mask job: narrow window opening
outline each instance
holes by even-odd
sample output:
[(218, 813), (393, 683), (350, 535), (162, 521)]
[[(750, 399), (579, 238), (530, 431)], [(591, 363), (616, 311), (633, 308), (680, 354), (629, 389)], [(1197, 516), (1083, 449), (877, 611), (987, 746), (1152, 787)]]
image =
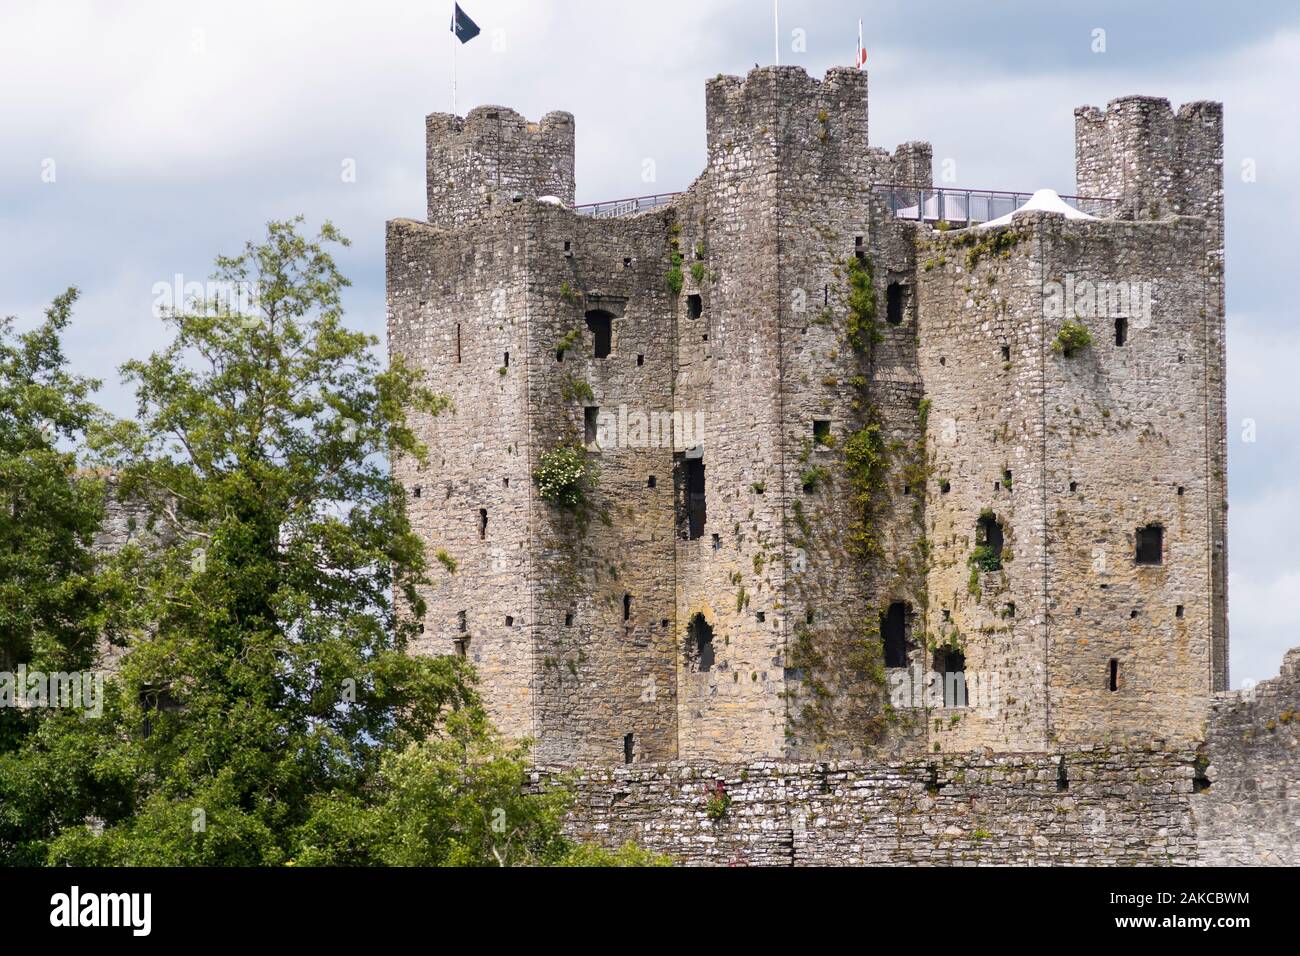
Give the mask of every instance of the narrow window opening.
[(505, 626), (508, 628), (513, 627), (514, 623), (514, 617), (508, 614), (505, 618)]
[(885, 668), (902, 668), (907, 666), (906, 605), (901, 602), (893, 602), (881, 617), (880, 630), (883, 647)]
[(647, 487), (651, 489), (655, 488), (657, 483), (656, 476), (650, 475), (647, 480)]
[(1175, 614), (1176, 618), (1181, 619), (1184, 617), (1185, 610), (1184, 605), (1176, 605)]
[(713, 642), (713, 629), (701, 613), (697, 612), (691, 619), (688, 626), (688, 656), (694, 660), (697, 672), (707, 672), (711, 670), (715, 661)]
[(941, 356), (939, 362), (940, 360), (940, 365), (946, 367), (946, 358), (947, 357)]
[(1071, 481), (1069, 485), (1069, 489), (1071, 493), (1077, 492), (1078, 488), (1078, 481)]
[(638, 354), (637, 359), (637, 366), (644, 366), (644, 354)]
[(461, 330), (461, 324), (457, 322), (456, 329), (456, 363), (461, 363), (462, 359)]
[(467, 612), (463, 610), (458, 612), (458, 630), (463, 633), (467, 631)]
[(1057, 791), (1067, 791), (1069, 788), (1069, 781), (1064, 754), (1058, 758)]
[(584, 438), (585, 444), (589, 447), (596, 445), (598, 436), (598, 425), (599, 407), (593, 406), (584, 407)]
[(1128, 319), (1124, 317), (1117, 317), (1114, 324), (1115, 332), (1115, 345), (1122, 346), (1126, 345), (1128, 334)]
[(894, 282), (889, 284), (887, 288), (887, 309), (886, 319), (889, 325), (900, 325), (904, 318), (906, 289), (901, 283)]
[(1136, 535), (1136, 563), (1140, 565), (1161, 565), (1163, 560), (1163, 526), (1153, 524), (1138, 529)]
[(1009, 362), (1011, 358), (1011, 350), (1009, 345), (1003, 345), (1001, 348), (1002, 361)]
[(612, 314), (603, 310), (593, 310), (586, 313), (586, 323), (593, 336), (593, 356), (598, 359), (608, 357), (612, 349)]
[(965, 661), (963, 653), (949, 647), (935, 651), (935, 670), (942, 675), (944, 707), (967, 707), (967, 697), (965, 677)]
[(1198, 756), (1194, 764), (1193, 792), (1198, 793), (1205, 792), (1211, 788), (1211, 782), (1208, 776), (1207, 772), (1209, 764), (1208, 760), (1202, 756)]
[(564, 623), (566, 627), (571, 627), (573, 624), (574, 616), (572, 612), (567, 612), (565, 615)]
[(1001, 569), (1002, 564), (1001, 557), (1004, 539), (1003, 528), (992, 513), (986, 511), (980, 515), (976, 530), (976, 542), (975, 565), (982, 571), (995, 571)]
[(479, 514), (479, 529), (480, 539), (485, 539), (488, 525), (488, 513), (487, 509), (480, 509)]
[(687, 296), (687, 302), (688, 318), (693, 320), (702, 317), (702, 296), (699, 294), (691, 294)]
[(760, 623), (765, 623), (765, 612), (759, 610), (756, 614), (757, 622)]
[(815, 613), (813, 609), (810, 608), (806, 610), (805, 620), (807, 624), (812, 625), (815, 621)]
[(628, 732), (623, 739), (623, 746), (624, 760), (625, 764), (630, 764), (634, 762), (635, 742), (634, 734)]
[(702, 458), (686, 459), (685, 465), (689, 540), (696, 540), (703, 536), (706, 522), (706, 498), (705, 467)]
[(565, 240), (563, 244), (563, 250), (566, 254), (570, 254), (572, 251), (572, 242), (569, 240)]
[(1109, 664), (1109, 691), (1116, 692), (1118, 688), (1119, 661), (1116, 659), (1110, 659)]
[(623, 619), (625, 622), (630, 620), (631, 608), (631, 603), (632, 599), (630, 594), (625, 594), (623, 598)]
[(508, 477), (504, 477), (506, 478), (503, 478), (503, 486), (507, 488), (509, 487), (510, 480)]
[(413, 487), (412, 493), (414, 498), (420, 498), (422, 494), (422, 487), (418, 485)]
[(1136, 619), (1139, 615), (1138, 609), (1133, 609), (1130, 613), (1130, 619)]
[(504, 353), (503, 360), (503, 367), (508, 369), (510, 362), (510, 354), (508, 351)]
[(1185, 487), (1179, 486), (1177, 489), (1177, 496), (1184, 496), (1185, 492)]
[(561, 349), (556, 349), (556, 359), (557, 363), (562, 363), (564, 360), (565, 350)]
[(1005, 605), (1004, 614), (1005, 618), (1014, 618), (1016, 615), (1016, 604), (1013, 602), (1009, 602)]
[(830, 444), (831, 431), (831, 422), (828, 420), (819, 420), (813, 421), (813, 433), (815, 443), (820, 446), (826, 446)]

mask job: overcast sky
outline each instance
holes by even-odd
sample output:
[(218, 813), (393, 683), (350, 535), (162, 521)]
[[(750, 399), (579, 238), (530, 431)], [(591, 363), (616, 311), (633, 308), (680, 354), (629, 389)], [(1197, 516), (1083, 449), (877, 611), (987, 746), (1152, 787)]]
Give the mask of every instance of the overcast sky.
[[(347, 299), (353, 324), (383, 335), (383, 222), (424, 215), (424, 114), (451, 109), (450, 3), (404, 0), (220, 0), (216, 2), (0, 0), (0, 311), (30, 326), (53, 296), (72, 283), (84, 292), (67, 347), (78, 370), (105, 379), (102, 402), (119, 415), (132, 412), (131, 396), (118, 384), (117, 366), (164, 343), (163, 327), (151, 316), (154, 283), (208, 277), (214, 258), (259, 235), (266, 220), (304, 213), (312, 225), (331, 218), (355, 243), (339, 260), (355, 284)], [(1073, 190), (1073, 107), (1134, 93), (1225, 102), (1230, 456), (1230, 594), (1233, 685), (1274, 675), (1285, 649), (1300, 644), (1300, 387), (1300, 332), (1295, 327), (1296, 228), (1300, 221), (1300, 12), (1290, 3), (1154, 2), (1030, 2), (787, 0), (781, 4), (782, 63), (800, 64), (816, 76), (851, 59), (861, 16), (869, 52), (872, 141), (887, 148), (915, 139), (932, 141), (937, 165), (951, 158), (959, 187)], [(460, 113), (484, 102), (510, 106), (533, 118), (555, 108), (576, 114), (579, 202), (683, 189), (704, 163), (704, 80), (719, 73), (740, 73), (774, 58), (770, 0), (463, 0), (484, 33), (459, 51)], [(654, 159), (656, 182), (641, 181), (645, 159)], [(1243, 420), (1255, 421), (1256, 441), (1243, 441)]]

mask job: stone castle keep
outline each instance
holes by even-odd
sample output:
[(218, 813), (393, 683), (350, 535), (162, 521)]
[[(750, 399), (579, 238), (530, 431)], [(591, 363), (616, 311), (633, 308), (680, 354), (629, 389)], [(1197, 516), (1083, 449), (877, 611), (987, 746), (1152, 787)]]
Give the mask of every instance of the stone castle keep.
[[(605, 840), (633, 838), (693, 862), (1073, 861), (1295, 861), (1296, 724), (1297, 661), (1260, 697), (1228, 693), (1222, 106), (1133, 97), (1075, 111), (1077, 193), (1065, 215), (1036, 199), (1017, 215), (986, 193), (934, 189), (930, 145), (910, 142), (890, 152), (868, 142), (867, 73), (833, 68), (820, 83), (792, 66), (707, 83), (707, 168), (685, 193), (621, 207), (575, 208), (573, 116), (552, 112), (536, 123), (500, 106), (427, 117), (428, 220), (388, 223), (389, 345), (454, 400), (454, 412), (414, 421), (432, 453), (428, 466), (393, 462), (433, 571), (419, 653), (466, 655), (477, 669), (491, 714), (506, 735), (532, 738), (540, 767), (586, 767), (574, 831)], [(578, 448), (594, 473), (577, 508), (544, 499), (534, 473), (560, 450)], [(733, 823), (704, 813), (706, 796), (724, 786), (736, 799)]]

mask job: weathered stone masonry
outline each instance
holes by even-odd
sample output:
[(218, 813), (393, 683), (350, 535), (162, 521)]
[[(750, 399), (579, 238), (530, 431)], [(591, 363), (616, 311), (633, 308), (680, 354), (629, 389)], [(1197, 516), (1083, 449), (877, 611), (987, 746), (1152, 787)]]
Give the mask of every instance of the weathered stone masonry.
[[(536, 124), (501, 106), (428, 117), (428, 220), (388, 224), (389, 349), (427, 372), (456, 410), (415, 423), (434, 453), (429, 468), (394, 462), (435, 572), (419, 653), (465, 653), (477, 666), (492, 716), (508, 735), (534, 738), (539, 765), (634, 765), (629, 771), (589, 771), (575, 828), (623, 836), (662, 810), (682, 825), (645, 838), (693, 862), (720, 862), (724, 845), (759, 862), (995, 859), (1132, 862), (1199, 858), (1190, 809), (1223, 787), (1202, 785), (1217, 745), (1244, 785), (1256, 772), (1251, 756), (1228, 758), (1219, 724), (1235, 711), (1213, 696), (1227, 687), (1226, 460), (1221, 106), (1132, 97), (1076, 111), (1078, 193), (1106, 200), (1093, 221), (1025, 211), (1003, 227), (954, 229), (894, 217), (878, 187), (929, 188), (931, 147), (909, 142), (891, 153), (868, 143), (867, 74), (838, 68), (818, 82), (796, 67), (775, 67), (707, 83), (708, 164), (697, 181), (670, 204), (638, 215), (599, 219), (574, 212), (573, 117), (553, 112)], [(531, 478), (544, 453), (577, 444), (599, 470), (585, 515), (541, 501)], [(696, 831), (695, 791), (675, 781), (713, 779), (716, 764), (732, 796), (737, 832), (714, 843)], [(1141, 288), (1139, 301), (1092, 299), (1092, 312), (1061, 311), (1060, 289)], [(1056, 342), (1066, 319), (1078, 317), (1093, 343), (1068, 355)], [(934, 693), (945, 671), (964, 674), (980, 699)], [(669, 440), (656, 423), (675, 419), (703, 428)], [(1276, 786), (1257, 817), (1275, 829)], [(1068, 797), (1056, 790), (1061, 761), (1073, 768)]]

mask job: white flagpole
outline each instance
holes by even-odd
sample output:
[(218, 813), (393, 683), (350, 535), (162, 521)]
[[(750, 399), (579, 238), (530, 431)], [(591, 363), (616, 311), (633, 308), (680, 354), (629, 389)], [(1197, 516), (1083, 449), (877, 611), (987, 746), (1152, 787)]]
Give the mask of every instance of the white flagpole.
[(775, 65), (780, 65), (780, 38), (779, 15), (779, 0), (774, 0), (774, 59)]
[(859, 40), (857, 53), (855, 57), (855, 64), (859, 71), (862, 67), (862, 55), (864, 50), (863, 41), (863, 21), (859, 18)]
[(453, 20), (451, 25), (453, 73), (452, 83), (453, 103), (453, 116), (457, 115), (457, 50), (456, 48), (459, 44), (459, 39), (456, 33), (455, 12), (455, 7), (453, 7)]

